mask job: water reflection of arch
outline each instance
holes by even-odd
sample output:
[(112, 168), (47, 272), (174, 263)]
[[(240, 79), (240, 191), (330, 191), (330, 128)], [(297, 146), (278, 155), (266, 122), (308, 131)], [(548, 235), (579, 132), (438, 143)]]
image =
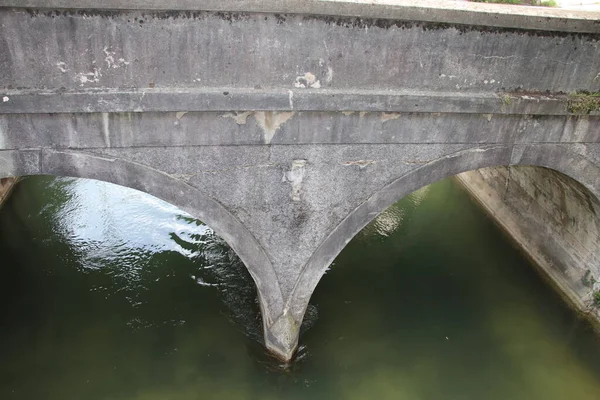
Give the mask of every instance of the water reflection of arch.
[[(41, 174), (92, 179), (113, 183), (145, 192), (172, 204), (203, 221), (233, 249), (247, 267), (256, 284), (260, 299), (264, 323), (269, 324), (280, 314), (283, 306), (283, 299), (273, 267), (265, 252), (245, 226), (218, 202), (197, 189), (169, 175), (138, 163), (81, 152), (44, 150), (31, 151), (0, 151), (0, 177)], [(43, 162), (34, 163), (36, 154)]]
[(332, 231), (305, 265), (296, 284), (288, 303), (296, 319), (301, 320), (306, 306), (315, 288), (329, 266), (350, 240), (387, 208), (407, 195), (425, 186), (460, 173), (488, 167), (507, 165), (515, 166), (524, 165), (551, 168), (577, 181), (587, 188), (596, 198), (600, 199), (600, 167), (581, 153), (574, 151), (572, 146), (557, 144), (540, 144), (538, 145), (504, 145), (482, 146), (448, 155), (427, 163), (414, 169), (385, 186), (348, 214), (342, 222)]

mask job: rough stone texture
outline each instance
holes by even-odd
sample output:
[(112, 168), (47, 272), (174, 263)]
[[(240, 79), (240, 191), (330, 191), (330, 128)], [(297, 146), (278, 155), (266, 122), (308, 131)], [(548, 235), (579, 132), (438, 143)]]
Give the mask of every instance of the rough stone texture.
[(600, 326), (600, 309), (594, 304), (593, 293), (600, 290), (600, 210), (600, 201), (584, 187), (571, 178), (550, 169), (524, 166), (517, 167), (493, 167), (458, 174), (456, 178), (524, 250), (577, 309), (592, 317), (591, 320)]
[(412, 4), (375, 4), (345, 1), (173, 1), (172, 9), (162, 0), (92, 2), (97, 10), (75, 10), (85, 3), (28, 0), (21, 5), (40, 6), (41, 10), (1, 7), (20, 5), (8, 0), (0, 0), (0, 176), (50, 174), (99, 179), (141, 190), (173, 203), (207, 223), (235, 249), (256, 282), (263, 315), (266, 346), (283, 359), (290, 359), (297, 344), (299, 328), (310, 296), (325, 270), (350, 239), (378, 214), (410, 192), (443, 178), (474, 169), (500, 165), (536, 165), (555, 169), (577, 180), (595, 195), (600, 195), (600, 137), (598, 112), (576, 116), (568, 111), (569, 93), (577, 90), (600, 91), (600, 25), (585, 14), (549, 11), (469, 5), (459, 11)]
[(466, 25), (442, 25), (416, 21), (398, 21), (326, 17), (293, 14), (285, 15), (246, 13), (149, 13), (141, 11), (99, 11), (78, 13), (67, 11), (61, 13), (2, 10), (0, 16), (0, 88), (69, 90), (117, 88), (235, 88), (336, 89), (415, 89), (439, 91), (507, 91), (521, 89), (534, 92), (569, 92), (576, 89), (600, 90), (600, 79), (594, 80), (600, 72), (599, 25), (596, 33), (570, 34), (540, 31), (488, 29)]

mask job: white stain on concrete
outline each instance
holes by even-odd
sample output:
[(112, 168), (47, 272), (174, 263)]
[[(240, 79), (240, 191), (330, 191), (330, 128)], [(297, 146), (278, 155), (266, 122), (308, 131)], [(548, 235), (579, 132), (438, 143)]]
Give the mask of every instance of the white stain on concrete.
[(68, 71), (67, 67), (65, 62), (64, 62), (61, 61), (56, 63), (57, 68), (61, 71), (59, 72), (66, 73)]
[(144, 106), (143, 108), (144, 103), (144, 99), (146, 94), (146, 90), (142, 90), (137, 106), (134, 111), (137, 112), (143, 112), (144, 110)]
[(7, 96), (3, 96), (2, 98), (2, 102), (4, 102), (4, 103), (9, 101), (11, 99)]
[(105, 144), (109, 149), (111, 147), (110, 136), (109, 121), (109, 117), (108, 113), (104, 112), (103, 114), (102, 112), (102, 126)]
[(116, 52), (112, 51), (110, 51), (108, 47), (104, 47), (103, 51), (106, 55), (105, 60), (109, 69), (113, 68), (114, 69), (129, 65), (131, 63), (122, 58), (115, 59), (115, 56)]
[(292, 110), (294, 108), (293, 101), (293, 91), (291, 90), (288, 91), (289, 97), (288, 95), (289, 99), (289, 105)]
[(280, 128), (280, 127), (294, 116), (296, 112), (281, 112), (263, 111), (255, 112), (254, 116), (257, 122), (263, 131), (264, 135), (265, 144), (270, 144), (275, 134)]
[(477, 58), (490, 59), (494, 59), (505, 60), (517, 58), (524, 58), (521, 56), (514, 55), (504, 56), (496, 56), (494, 55), (490, 56), (486, 56), (478, 54), (467, 54), (470, 56)]
[(334, 73), (333, 69), (329, 66), (327, 68), (327, 72), (325, 76), (325, 82), (327, 83), (331, 83), (333, 80)]
[(320, 88), (321, 84), (314, 74), (308, 72), (303, 75), (297, 76), (294, 83), (294, 87), (299, 88)]
[(5, 149), (6, 149), (6, 141), (4, 129), (4, 122), (1, 118), (0, 120), (0, 150)]
[(83, 86), (88, 83), (97, 83), (99, 82), (101, 77), (102, 77), (101, 68), (97, 68), (95, 67), (93, 71), (94, 72), (81, 73), (77, 73), (75, 77), (75, 80), (80, 82), (80, 86)]
[(282, 178), (282, 182), (288, 182), (292, 185), (291, 195), (292, 201), (301, 201), (302, 182), (305, 174), (305, 168), (307, 161), (302, 159), (298, 160), (293, 160), (290, 171), (285, 172)]

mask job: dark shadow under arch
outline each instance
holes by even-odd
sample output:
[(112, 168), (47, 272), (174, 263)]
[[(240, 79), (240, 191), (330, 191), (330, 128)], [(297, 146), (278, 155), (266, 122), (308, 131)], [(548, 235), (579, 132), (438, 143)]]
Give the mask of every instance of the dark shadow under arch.
[[(120, 159), (82, 152), (51, 150), (42, 150), (43, 161), (37, 174), (93, 179), (108, 182), (142, 191), (172, 204), (198, 218), (208, 225), (218, 235), (225, 240), (245, 264), (257, 287), (264, 324), (271, 324), (281, 312), (284, 303), (275, 272), (271, 263), (263, 249), (244, 225), (218, 202), (197, 189), (165, 173), (140, 164)], [(32, 174), (31, 168), (19, 164), (22, 157), (15, 157), (16, 165), (12, 165), (11, 171), (0, 171), (0, 176), (15, 175), (14, 171), (27, 171)]]
[(590, 191), (596, 198), (600, 199), (600, 167), (580, 153), (572, 151), (568, 146), (559, 144), (540, 144), (538, 145), (508, 145), (482, 146), (472, 149), (460, 151), (440, 158), (418, 167), (389, 183), (352, 211), (346, 217), (327, 237), (305, 265), (287, 304), (297, 320), (301, 321), (311, 295), (329, 266), (350, 240), (378, 215), (400, 199), (420, 188), (457, 174), (482, 168), (504, 165), (514, 166), (521, 165), (544, 167), (558, 171), (580, 183)]

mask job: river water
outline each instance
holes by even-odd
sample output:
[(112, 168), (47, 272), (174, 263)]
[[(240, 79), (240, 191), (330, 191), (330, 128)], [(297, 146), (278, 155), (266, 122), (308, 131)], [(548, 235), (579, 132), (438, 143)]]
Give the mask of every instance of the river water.
[(164, 202), (132, 190), (96, 181), (41, 177), (23, 179), (0, 212), (0, 360), (0, 399), (55, 400), (285, 399), (504, 400), (598, 400), (600, 396), (600, 340), (539, 277), (532, 266), (463, 191), (448, 179), (414, 192), (383, 213), (345, 248), (313, 295), (297, 361), (287, 370), (266, 354), (260, 344), (260, 321), (253, 282), (236, 256), (209, 228)]

